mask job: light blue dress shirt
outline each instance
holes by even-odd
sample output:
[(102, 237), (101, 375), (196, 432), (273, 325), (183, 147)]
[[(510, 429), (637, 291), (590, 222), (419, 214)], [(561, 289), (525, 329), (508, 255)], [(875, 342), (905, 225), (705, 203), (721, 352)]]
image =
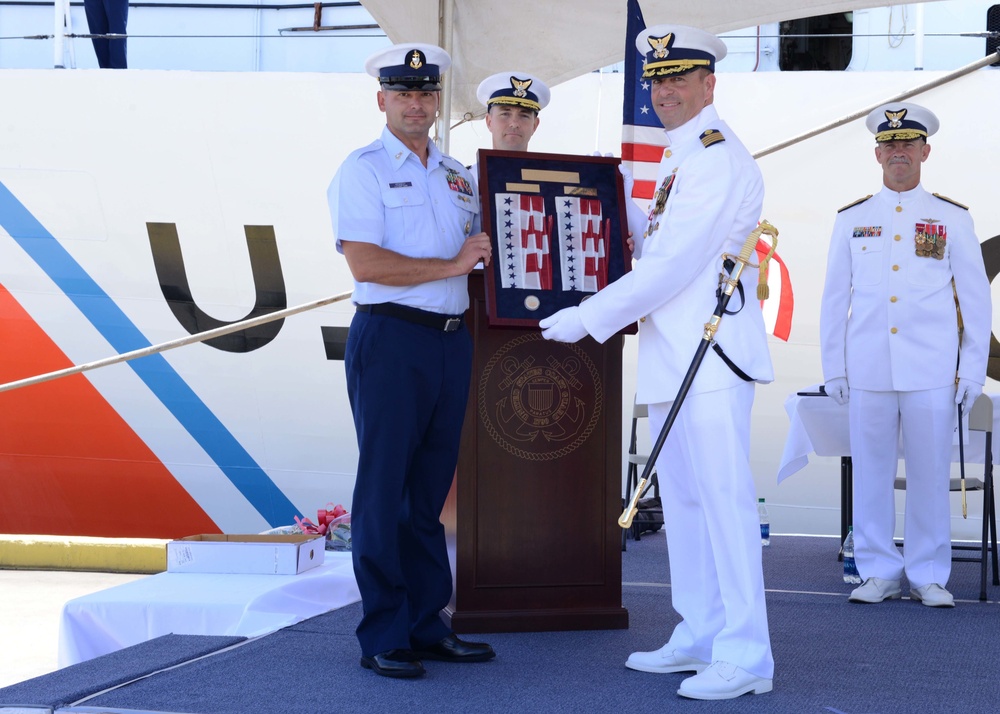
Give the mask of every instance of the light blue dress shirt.
[[(342, 240), (370, 243), (408, 257), (449, 259), (455, 257), (468, 236), (480, 232), (479, 207), (471, 174), (457, 161), (443, 153), (430, 141), (427, 166), (386, 128), (378, 140), (350, 154), (338, 170), (327, 192), (332, 224), (338, 251), (343, 253)], [(355, 281), (353, 301), (356, 305), (392, 302), (443, 314), (462, 314), (468, 307), (467, 275), (463, 275), (411, 286), (393, 286)]]

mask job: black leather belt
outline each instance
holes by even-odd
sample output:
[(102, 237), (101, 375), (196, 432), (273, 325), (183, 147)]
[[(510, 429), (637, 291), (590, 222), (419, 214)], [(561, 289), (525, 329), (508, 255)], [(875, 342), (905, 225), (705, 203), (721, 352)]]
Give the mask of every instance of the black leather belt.
[(385, 315), (397, 318), (437, 330), (445, 332), (455, 332), (463, 325), (463, 315), (447, 315), (423, 310), (394, 303), (380, 303), (357, 305), (357, 311), (364, 312), (374, 315)]

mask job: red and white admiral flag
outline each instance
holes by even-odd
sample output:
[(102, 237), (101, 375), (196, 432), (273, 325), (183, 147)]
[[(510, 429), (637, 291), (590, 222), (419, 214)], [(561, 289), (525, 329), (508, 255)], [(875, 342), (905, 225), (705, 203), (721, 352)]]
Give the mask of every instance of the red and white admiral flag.
[(547, 290), (552, 288), (552, 270), (549, 249), (549, 235), (551, 231), (551, 218), (546, 218), (542, 196), (512, 193), (498, 193), (495, 197), (496, 215), (500, 217), (498, 224), (502, 233), (498, 242), (502, 252), (501, 284), (503, 288), (514, 288)]
[(561, 272), (563, 289), (594, 293), (607, 284), (608, 238), (609, 226), (605, 227), (602, 217), (602, 207), (599, 199), (583, 198), (571, 196), (556, 197), (558, 229), (561, 251)]

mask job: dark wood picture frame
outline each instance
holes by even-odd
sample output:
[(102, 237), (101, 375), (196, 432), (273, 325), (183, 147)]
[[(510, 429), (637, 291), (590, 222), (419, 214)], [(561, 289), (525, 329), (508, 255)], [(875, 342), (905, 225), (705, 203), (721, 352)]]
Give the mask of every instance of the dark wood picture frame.
[(624, 189), (618, 158), (488, 150), (478, 151), (478, 165), (482, 228), (491, 238), (494, 259), (485, 270), (488, 325), (492, 326), (537, 327), (538, 321), (564, 308), (573, 306), (631, 270)]

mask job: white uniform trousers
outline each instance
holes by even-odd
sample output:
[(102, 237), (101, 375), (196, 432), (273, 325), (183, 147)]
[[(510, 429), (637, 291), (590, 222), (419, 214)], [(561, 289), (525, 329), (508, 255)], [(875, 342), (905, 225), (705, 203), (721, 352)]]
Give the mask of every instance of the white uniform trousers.
[[(708, 662), (727, 661), (759, 677), (772, 678), (773, 668), (764, 593), (760, 531), (753, 476), (749, 464), (750, 417), (754, 394), (753, 383), (686, 397), (657, 461), (657, 472), (660, 485), (668, 547), (673, 607), (683, 619), (671, 634), (670, 643), (679, 652)], [(650, 427), (655, 442), (672, 403), (649, 404)]]
[[(934, 583), (944, 586), (951, 575), (951, 540), (949, 486), (953, 431), (957, 416), (954, 385), (930, 390), (879, 392), (851, 389), (849, 403), (849, 425), (854, 482), (853, 507), (856, 563), (861, 576), (897, 580), (905, 573), (912, 588)], [(906, 479), (903, 555), (894, 544), (895, 516), (894, 482), (898, 463), (897, 446), (901, 428)]]

